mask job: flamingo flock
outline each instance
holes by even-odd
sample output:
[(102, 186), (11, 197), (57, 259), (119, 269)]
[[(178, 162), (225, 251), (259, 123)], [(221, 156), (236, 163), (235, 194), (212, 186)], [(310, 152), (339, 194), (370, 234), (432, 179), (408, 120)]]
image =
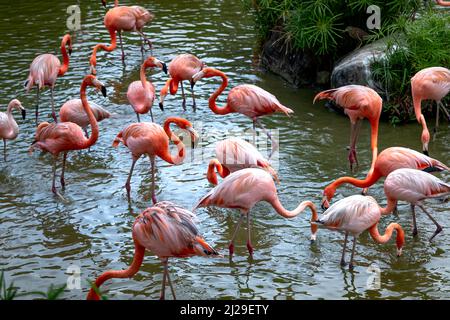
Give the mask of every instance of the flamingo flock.
[[(348, 157), (351, 171), (358, 163), (356, 147), (362, 121), (367, 118), (370, 123), (372, 160), (366, 178), (361, 180), (351, 177), (340, 177), (324, 188), (321, 206), (325, 211), (320, 216), (313, 200), (302, 200), (294, 210), (288, 210), (281, 203), (277, 186), (283, 183), (270, 161), (271, 157), (264, 158), (254, 145), (240, 138), (230, 138), (217, 142), (215, 159), (210, 159), (205, 178), (214, 187), (199, 199), (193, 209), (189, 210), (169, 201), (157, 201), (156, 196), (155, 170), (157, 157), (172, 165), (182, 165), (187, 153), (183, 140), (172, 131), (171, 126), (175, 126), (189, 135), (192, 149), (200, 136), (186, 117), (169, 116), (160, 126), (154, 120), (152, 109), (158, 91), (145, 75), (148, 68), (158, 68), (170, 76), (159, 92), (159, 107), (164, 113), (164, 99), (168, 94), (175, 95), (181, 85), (182, 105), (186, 114), (186, 99), (183, 81), (190, 81), (193, 112), (197, 110), (194, 87), (201, 79), (220, 78), (220, 86), (209, 98), (208, 106), (213, 113), (225, 119), (227, 114), (238, 113), (252, 120), (254, 130), (258, 125), (272, 141), (272, 154), (278, 145), (259, 118), (280, 112), (289, 118), (295, 111), (284, 105), (271, 93), (253, 84), (240, 84), (229, 90), (225, 105), (217, 106), (216, 101), (228, 87), (228, 76), (217, 68), (207, 66), (202, 60), (191, 54), (179, 54), (167, 65), (152, 55), (144, 58), (146, 43), (152, 51), (154, 46), (142, 30), (156, 15), (141, 6), (121, 6), (115, 0), (114, 7), (105, 13), (104, 24), (112, 39), (109, 45), (97, 44), (93, 48), (89, 63), (91, 72), (81, 80), (80, 98), (67, 101), (59, 111), (59, 123), (55, 110), (53, 92), (57, 79), (69, 71), (69, 56), (72, 50), (71, 36), (67, 33), (61, 41), (62, 64), (56, 56), (48, 54), (39, 55), (33, 61), (25, 84), (27, 92), (37, 86), (36, 129), (34, 140), (29, 149), (30, 155), (36, 148), (53, 156), (51, 191), (59, 198), (65, 199), (56, 186), (56, 170), (60, 155), (63, 155), (59, 187), (64, 189), (66, 185), (64, 176), (68, 151), (88, 149), (95, 145), (101, 133), (99, 122), (112, 116), (108, 109), (88, 101), (87, 90), (92, 88), (106, 96), (107, 88), (97, 77), (97, 53), (101, 50), (111, 52), (117, 48), (117, 35), (120, 43), (123, 64), (126, 60), (121, 32), (137, 32), (141, 37), (141, 49), (143, 61), (140, 67), (140, 80), (130, 83), (126, 95), (138, 121), (127, 126), (117, 134), (111, 146), (117, 148), (121, 142), (130, 151), (132, 159), (131, 166), (125, 185), (128, 201), (131, 201), (131, 180), (137, 160), (144, 156), (149, 157), (152, 180), (150, 190), (152, 204), (135, 218), (131, 234), (135, 249), (133, 261), (128, 269), (106, 271), (96, 279), (87, 295), (87, 299), (100, 300), (100, 285), (113, 278), (131, 278), (137, 273), (143, 262), (145, 251), (149, 251), (159, 258), (164, 268), (160, 298), (164, 300), (167, 283), (174, 299), (176, 295), (168, 267), (169, 258), (187, 258), (192, 256), (221, 257), (218, 250), (208, 243), (199, 232), (194, 213), (204, 207), (215, 207), (239, 210), (239, 218), (228, 246), (230, 259), (235, 251), (234, 244), (243, 220), (247, 222), (247, 249), (251, 257), (255, 250), (251, 239), (251, 218), (257, 214), (251, 211), (258, 202), (267, 202), (281, 218), (292, 219), (308, 209), (311, 213), (310, 226), (312, 243), (317, 240), (318, 230), (323, 228), (344, 233), (344, 238), (341, 265), (346, 266), (345, 254), (349, 235), (354, 238), (349, 266), (353, 270), (357, 238), (366, 230), (376, 243), (385, 244), (395, 235), (396, 253), (400, 257), (406, 240), (403, 228), (397, 223), (390, 223), (382, 236), (379, 231), (379, 224), (383, 217), (397, 210), (397, 201), (405, 201), (411, 205), (413, 224), (413, 236), (417, 236), (416, 207), (420, 208), (436, 226), (431, 242), (444, 228), (425, 207), (424, 201), (428, 199), (446, 199), (450, 194), (450, 185), (430, 173), (450, 170), (445, 164), (429, 156), (430, 135), (421, 108), (421, 101), (429, 99), (437, 101), (436, 124), (437, 129), (440, 112), (450, 118), (442, 100), (450, 91), (450, 70), (442, 67), (427, 68), (417, 73), (411, 80), (415, 116), (423, 129), (421, 137), (423, 153), (403, 147), (393, 146), (378, 153), (379, 123), (383, 101), (376, 91), (360, 85), (349, 85), (319, 92), (313, 102), (324, 99), (331, 100), (344, 109), (351, 121), (350, 146)], [(0, 137), (4, 145), (4, 161), (7, 162), (6, 141), (15, 139), (20, 132), (12, 111), (19, 110), (25, 120), (25, 109), (17, 98), (9, 103), (6, 113), (0, 112)], [(39, 92), (46, 86), (51, 89), (52, 122), (39, 122)], [(365, 194), (381, 177), (385, 177), (384, 188), (387, 204), (384, 208), (372, 197)], [(353, 195), (332, 203), (337, 189), (344, 184), (350, 184), (363, 189), (363, 195)], [(141, 122), (140, 115), (149, 114), (152, 122)], [(172, 142), (177, 150), (173, 155), (169, 149)], [(437, 1), (442, 5), (449, 5), (445, 2)]]

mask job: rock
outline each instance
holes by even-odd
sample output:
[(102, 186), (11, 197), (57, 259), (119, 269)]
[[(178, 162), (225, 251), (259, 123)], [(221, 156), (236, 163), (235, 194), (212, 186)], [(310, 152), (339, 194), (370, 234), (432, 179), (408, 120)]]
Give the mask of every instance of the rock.
[(308, 86), (315, 84), (316, 80), (316, 64), (313, 53), (302, 49), (294, 49), (283, 41), (281, 28), (279, 28), (272, 31), (267, 41), (263, 45), (261, 56), (261, 66), (280, 76), (290, 83), (297, 87)]
[(330, 72), (328, 71), (319, 71), (317, 74), (316, 78), (316, 82), (318, 85), (325, 86), (329, 84), (330, 82)]
[(387, 46), (386, 42), (382, 39), (381, 39), (354, 51), (342, 58), (336, 63), (331, 75), (331, 86), (335, 88), (351, 84), (355, 84), (368, 86), (375, 90), (380, 92), (381, 86), (376, 83), (371, 76), (370, 65), (374, 59), (380, 59), (384, 57)]

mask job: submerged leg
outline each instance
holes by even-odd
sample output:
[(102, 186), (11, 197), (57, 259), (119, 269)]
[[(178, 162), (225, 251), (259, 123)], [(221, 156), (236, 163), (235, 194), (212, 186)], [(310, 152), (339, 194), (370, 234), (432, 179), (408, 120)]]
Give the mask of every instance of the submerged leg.
[(6, 139), (3, 139), (3, 147), (4, 159), (5, 163), (7, 161), (6, 150)]
[(258, 118), (255, 118), (254, 120), (258, 125), (261, 128), (271, 141), (272, 143), (272, 148), (271, 153), (270, 153), (268, 158), (270, 159), (273, 154), (278, 148), (278, 144), (273, 138), (269, 131), (267, 130), (266, 129), (262, 123)]
[(64, 190), (65, 186), (65, 181), (64, 177), (65, 171), (65, 167), (67, 156), (67, 152), (64, 152), (63, 157), (62, 168), (60, 180), (61, 185), (63, 190)]
[(56, 186), (56, 165), (58, 157), (58, 155), (54, 155), (56, 156), (53, 156), (53, 170), (52, 187), (52, 192), (56, 195), (62, 200), (65, 201), (64, 197), (57, 191)]
[(154, 118), (152, 113), (152, 109), (150, 109), (150, 114), (152, 122), (154, 122)]
[(353, 245), (352, 249), (351, 258), (349, 266), (349, 270), (353, 270), (354, 269), (354, 265), (353, 262), (356, 245), (357, 239), (355, 236), (353, 240)]
[(170, 274), (168, 268), (168, 258), (164, 264), (164, 267), (167, 279), (173, 296), (174, 300), (176, 300), (176, 296), (175, 291), (172, 284), (170, 277)]
[(39, 85), (37, 88), (37, 103), (35, 109), (35, 114), (36, 126), (38, 123), (39, 107), (39, 96), (40, 98)]
[(139, 113), (136, 112), (138, 122), (140, 122), (140, 118)]
[(418, 204), (418, 205), (422, 210), (432, 221), (436, 226), (437, 227), (434, 233), (430, 239), (429, 238), (430, 243), (438, 233), (439, 234), (443, 229), (441, 225), (437, 222), (425, 208), (422, 204)]
[(150, 156), (151, 166), (151, 175), (152, 181), (151, 188), (152, 200), (153, 204), (156, 204), (157, 202), (155, 190), (155, 157)]
[(165, 300), (165, 296), (166, 278), (167, 274), (166, 271), (167, 259), (162, 259), (162, 263), (164, 268), (163, 273), (162, 287), (160, 296), (160, 300)]
[(350, 165), (350, 170), (353, 171), (353, 164), (356, 164), (356, 166), (360, 166), (357, 159), (356, 148), (357, 141), (361, 127), (362, 122), (361, 120), (357, 120), (354, 124), (351, 124), (350, 146), (348, 157)]
[(136, 31), (143, 37), (144, 41), (144, 42), (148, 43), (150, 50), (150, 54), (153, 55), (153, 47), (152, 43), (145, 35), (142, 31), (138, 30)]
[(130, 185), (131, 179), (135, 165), (135, 164), (138, 159), (138, 158), (133, 157), (132, 164), (128, 177), (128, 178), (126, 182), (125, 187), (127, 191), (128, 202), (129, 200), (130, 202), (130, 192), (131, 188)]
[(182, 103), (183, 110), (186, 111), (186, 101), (184, 89), (183, 85), (183, 81), (180, 81), (182, 93), (183, 102)]
[(250, 212), (247, 212), (247, 233), (248, 231), (247, 240), (247, 248), (250, 255), (250, 256), (254, 256), (253, 255), (254, 250), (251, 243), (251, 223)]
[(192, 87), (191, 92), (193, 103), (193, 110), (195, 113), (196, 109), (196, 105), (195, 96), (194, 87)]
[(121, 31), (118, 31), (119, 40), (121, 49), (122, 59), (122, 63), (125, 64), (125, 55), (123, 47), (122, 36), (122, 35)]
[(51, 89), (51, 95), (52, 111), (52, 116), (56, 124), (58, 122), (55, 110), (54, 97), (54, 90), (52, 86)]
[(413, 220), (413, 229), (412, 233), (413, 237), (416, 237), (418, 233), (416, 220), (415, 205), (413, 204), (411, 204), (411, 208)]
[(346, 265), (345, 260), (345, 253), (348, 237), (348, 232), (345, 233), (343, 249), (341, 257), (340, 265), (343, 267)]
[(237, 222), (236, 227), (229, 245), (229, 250), (230, 258), (233, 255), (234, 251), (234, 241), (236, 237), (244, 216), (245, 215), (241, 214), (238, 223)]

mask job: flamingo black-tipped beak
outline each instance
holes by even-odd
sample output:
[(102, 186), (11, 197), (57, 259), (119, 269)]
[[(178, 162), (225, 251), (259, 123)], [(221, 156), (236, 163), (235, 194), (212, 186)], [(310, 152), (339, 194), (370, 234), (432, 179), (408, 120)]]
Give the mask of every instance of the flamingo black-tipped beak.
[(163, 111), (164, 111), (164, 107), (162, 102), (159, 103), (159, 108)]
[(324, 204), (323, 202), (321, 205), (322, 210), (326, 211), (325, 210), (327, 209)]
[(429, 156), (429, 154), (428, 150), (423, 150), (423, 154), (426, 154), (424, 155)]
[(190, 80), (191, 90), (193, 89), (195, 85), (195, 81), (192, 79)]
[(24, 109), (21, 110), (22, 118), (24, 121), (26, 117), (26, 110)]
[(106, 7), (106, 2), (107, 1), (103, 0), (101, 1), (103, 6), (104, 6), (105, 9)]
[(24, 87), (26, 88), (28, 86), (29, 80), (27, 79), (24, 83)]
[(106, 87), (105, 86), (101, 86), (101, 91), (103, 96), (106, 97), (107, 95)]
[(162, 67), (163, 65), (162, 69), (165, 74), (168, 74), (168, 70), (167, 65), (166, 63), (162, 63)]
[(72, 48), (69, 48), (68, 51), (69, 56), (71, 56), (72, 52)]

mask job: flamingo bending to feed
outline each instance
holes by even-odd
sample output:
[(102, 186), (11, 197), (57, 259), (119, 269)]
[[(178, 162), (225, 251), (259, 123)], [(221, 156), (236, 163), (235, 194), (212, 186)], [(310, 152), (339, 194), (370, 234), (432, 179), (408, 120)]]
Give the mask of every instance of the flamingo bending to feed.
[(386, 208), (384, 208), (382, 214), (388, 214), (393, 211), (397, 204), (398, 200), (406, 201), (410, 203), (413, 217), (413, 236), (417, 235), (417, 230), (415, 208), (417, 206), (425, 213), (436, 226), (436, 230), (429, 240), (432, 241), (434, 237), (442, 231), (442, 228), (439, 224), (430, 214), (425, 208), (422, 202), (427, 199), (435, 198), (444, 198), (450, 195), (450, 185), (430, 174), (416, 169), (403, 168), (394, 171), (388, 175), (384, 183), (384, 191), (388, 200)]
[(17, 109), (17, 110), (21, 111), (22, 117), (25, 120), (26, 113), (25, 109), (22, 105), (20, 101), (16, 99), (12, 99), (8, 105), (6, 112), (0, 112), (0, 137), (3, 141), (4, 161), (6, 162), (7, 159), (6, 154), (6, 140), (15, 140), (19, 133), (19, 128), (12, 114), (13, 109)]
[[(265, 171), (257, 168), (247, 168), (232, 173), (228, 176), (218, 185), (202, 198), (195, 206), (193, 211), (200, 207), (216, 206), (217, 207), (239, 209), (241, 214), (229, 245), (230, 258), (234, 252), (234, 241), (243, 219), (246, 215), (247, 221), (247, 248), (251, 256), (253, 253), (253, 248), (251, 242), (250, 211), (259, 201), (265, 201), (271, 204), (278, 214), (286, 218), (294, 218), (309, 207), (312, 212), (312, 217), (311, 221), (317, 220), (317, 213), (315, 205), (310, 201), (305, 201), (299, 204), (297, 208), (290, 212), (284, 208), (279, 200), (276, 187), (271, 175)], [(314, 240), (317, 227), (312, 224), (311, 229), (312, 234), (310, 239)]]
[(422, 132), (421, 139), (423, 146), (423, 150), (424, 154), (428, 155), (428, 147), (430, 139), (430, 136), (425, 119), (421, 111), (421, 101), (429, 99), (436, 101), (437, 105), (436, 114), (436, 124), (435, 133), (439, 124), (439, 114), (440, 108), (445, 113), (448, 119), (450, 119), (450, 115), (441, 101), (450, 91), (450, 70), (442, 67), (430, 67), (417, 72), (411, 80), (411, 87), (415, 114), (418, 122), (422, 125)]
[(373, 185), (382, 177), (387, 177), (392, 172), (397, 169), (404, 168), (408, 168), (422, 170), (428, 172), (450, 170), (447, 166), (439, 161), (434, 159), (414, 150), (401, 147), (391, 147), (382, 151), (377, 158), (373, 169), (368, 174), (365, 179), (361, 180), (351, 177), (341, 177), (330, 184), (325, 188), (323, 193), (322, 208), (325, 209), (329, 207), (329, 203), (333, 197), (338, 187), (343, 184), (349, 183), (359, 188), (367, 188)]
[[(55, 122), (57, 122), (54, 103), (54, 89), (57, 78), (63, 76), (68, 71), (69, 65), (69, 56), (72, 51), (71, 37), (67, 33), (63, 38), (61, 44), (61, 51), (63, 58), (63, 63), (62, 65), (58, 57), (52, 54), (42, 54), (37, 56), (30, 65), (29, 75), (25, 83), (26, 90), (29, 92), (33, 86), (37, 85), (37, 102), (35, 111), (36, 123), (38, 122), (39, 108), (39, 98), (40, 90), (46, 86), (50, 86), (52, 109), (52, 116)], [(68, 50), (66, 50), (66, 46), (68, 46)]]
[[(185, 147), (178, 136), (171, 131), (170, 126), (173, 122), (180, 128), (189, 132), (191, 138), (192, 148), (199, 137), (189, 121), (182, 118), (174, 117), (170, 117), (165, 120), (163, 127), (155, 123), (144, 122), (138, 123), (134, 123), (128, 126), (118, 134), (113, 143), (113, 147), (118, 147), (119, 143), (123, 143), (132, 152), (132, 164), (125, 187), (127, 191), (128, 200), (130, 197), (130, 184), (132, 175), (136, 161), (143, 155), (147, 155), (150, 159), (152, 180), (151, 191), (153, 204), (157, 203), (155, 192), (155, 160), (156, 156), (171, 164), (178, 164), (182, 163), (185, 157)], [(178, 151), (176, 155), (171, 155), (169, 147), (169, 138), (177, 147)]]
[(271, 140), (273, 145), (273, 151), (278, 147), (276, 142), (260, 121), (258, 117), (278, 112), (284, 113), (288, 116), (295, 111), (282, 105), (276, 97), (258, 86), (245, 84), (232, 88), (228, 94), (226, 106), (220, 107), (216, 106), (216, 101), (219, 95), (224, 91), (228, 84), (228, 78), (224, 73), (214, 68), (206, 67), (192, 77), (193, 84), (203, 78), (222, 77), (222, 85), (213, 93), (209, 99), (209, 107), (215, 114), (224, 115), (231, 113), (240, 113), (248, 117), (253, 120), (253, 129), (255, 130), (257, 123)]
[(382, 108), (382, 99), (377, 92), (370, 88), (359, 85), (349, 85), (338, 88), (324, 91), (317, 94), (314, 99), (313, 104), (318, 100), (328, 99), (333, 101), (344, 108), (344, 112), (349, 116), (351, 123), (350, 145), (350, 149), (348, 157), (350, 164), (351, 171), (355, 162), (358, 167), (358, 162), (356, 154), (356, 145), (362, 123), (362, 119), (366, 118), (369, 120), (371, 128), (371, 141), (372, 157), (371, 170), (375, 163), (378, 153), (377, 145), (379, 121)]
[(150, 111), (151, 118), (153, 123), (154, 120), (152, 112), (152, 108), (155, 96), (155, 88), (153, 84), (146, 79), (145, 72), (146, 68), (160, 67), (167, 75), (167, 67), (165, 63), (159, 60), (154, 57), (148, 57), (141, 66), (140, 71), (140, 81), (134, 81), (130, 84), (128, 88), (127, 95), (128, 100), (132, 106), (137, 116), (139, 122), (140, 122), (140, 118), (139, 114), (145, 114)]
[(180, 54), (171, 61), (169, 65), (169, 71), (170, 77), (167, 81), (165, 85), (161, 90), (160, 95), (160, 101), (159, 105), (162, 111), (163, 109), (164, 98), (168, 95), (169, 91), (171, 95), (175, 95), (177, 92), (179, 84), (181, 86), (183, 102), (182, 105), (184, 110), (186, 111), (186, 99), (184, 91), (183, 83), (184, 79), (190, 81), (191, 85), (192, 96), (193, 104), (193, 110), (196, 111), (196, 106), (194, 90), (194, 86), (195, 84), (192, 80), (192, 76), (196, 74), (200, 71), (206, 66), (204, 62), (195, 56), (191, 54)]
[(352, 270), (354, 266), (353, 261), (357, 239), (360, 234), (366, 230), (368, 230), (373, 239), (377, 242), (381, 244), (387, 243), (392, 236), (394, 229), (397, 233), (396, 239), (397, 251), (397, 256), (401, 255), (404, 242), (404, 233), (402, 227), (396, 223), (389, 224), (384, 235), (380, 235), (378, 228), (378, 223), (382, 214), (382, 209), (372, 196), (354, 195), (340, 200), (332, 205), (329, 209), (325, 211), (321, 218), (313, 222), (313, 225), (321, 226), (334, 231), (344, 232), (345, 236), (341, 260), (341, 266), (345, 266), (345, 253), (348, 235), (354, 236), (351, 258), (348, 269)]
[[(90, 138), (86, 128), (90, 125), (90, 121), (88, 115), (84, 111), (83, 103), (81, 99), (71, 99), (63, 104), (63, 105), (60, 109), (59, 114), (61, 122), (72, 122), (76, 124), (81, 127), (84, 131), (87, 138)], [(92, 111), (97, 122), (101, 122), (105, 119), (110, 118), (111, 114), (106, 110), (99, 105), (93, 102), (89, 102), (89, 105)]]
[(55, 185), (56, 175), (56, 163), (61, 152), (65, 155), (63, 157), (62, 170), (60, 180), (63, 190), (65, 186), (64, 174), (65, 172), (65, 164), (68, 151), (87, 149), (96, 143), (99, 135), (99, 131), (98, 124), (86, 96), (86, 87), (91, 86), (102, 92), (106, 98), (106, 89), (104, 85), (92, 75), (87, 75), (83, 80), (80, 91), (80, 96), (84, 111), (88, 116), (90, 125), (92, 129), (92, 133), (89, 138), (85, 137), (83, 129), (78, 125), (72, 122), (63, 122), (50, 124), (47, 122), (40, 123), (36, 131), (35, 140), (29, 150), (30, 154), (37, 148), (45, 152), (50, 152), (53, 156), (53, 169), (52, 192), (62, 199), (64, 199), (57, 190)]
[[(138, 271), (144, 260), (145, 250), (150, 251), (160, 259), (164, 268), (163, 278), (160, 299), (165, 299), (165, 289), (167, 280), (174, 298), (176, 299), (175, 292), (170, 277), (168, 269), (168, 261), (170, 257), (185, 258), (193, 256), (218, 256), (219, 254), (212, 246), (208, 244), (199, 232), (194, 222), (195, 215), (187, 210), (177, 205), (167, 201), (156, 203), (153, 207), (145, 209), (136, 219), (132, 228), (132, 235), (135, 247), (135, 251), (133, 261), (128, 269), (119, 271), (111, 270), (105, 272), (98, 277), (94, 283), (97, 289), (106, 281), (113, 278), (132, 278)], [(87, 300), (99, 300), (100, 298), (95, 289), (91, 288), (87, 296)]]
[[(110, 35), (111, 42), (109, 46), (102, 44), (98, 44), (94, 47), (90, 59), (91, 73), (96, 75), (96, 55), (98, 50), (100, 49), (111, 52), (117, 48), (117, 39), (116, 32), (118, 33), (122, 54), (122, 61), (124, 64), (125, 56), (122, 41), (121, 31), (126, 31), (130, 32), (134, 31), (138, 32), (149, 45), (150, 49), (152, 48), (151, 42), (145, 35), (142, 30), (145, 25), (153, 20), (154, 15), (146, 9), (140, 6), (119, 6), (116, 0), (116, 6), (107, 12), (104, 18), (104, 24)], [(143, 52), (144, 48), (143, 44), (141, 44), (141, 51)], [(105, 7), (107, 2), (102, 1)]]
[(280, 183), (276, 172), (269, 163), (253, 145), (240, 138), (230, 138), (221, 141), (216, 144), (215, 152), (216, 154), (216, 159), (210, 160), (207, 173), (207, 179), (212, 185), (217, 185), (218, 181), (216, 171), (223, 178), (234, 172), (245, 168), (258, 167), (263, 169), (270, 173), (277, 183)]

